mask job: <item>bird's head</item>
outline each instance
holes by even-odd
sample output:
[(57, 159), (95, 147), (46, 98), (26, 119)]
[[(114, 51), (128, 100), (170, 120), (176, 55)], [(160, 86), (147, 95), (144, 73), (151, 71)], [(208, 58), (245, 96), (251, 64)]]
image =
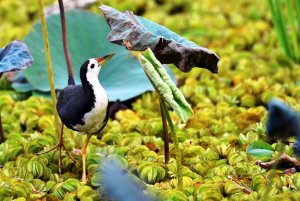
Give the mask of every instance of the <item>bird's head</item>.
[(98, 76), (100, 71), (104, 64), (114, 56), (114, 52), (113, 54), (106, 55), (102, 57), (97, 58), (93, 58), (89, 59), (83, 63), (81, 67), (80, 72), (81, 81), (83, 82), (86, 80), (91, 80), (98, 79)]

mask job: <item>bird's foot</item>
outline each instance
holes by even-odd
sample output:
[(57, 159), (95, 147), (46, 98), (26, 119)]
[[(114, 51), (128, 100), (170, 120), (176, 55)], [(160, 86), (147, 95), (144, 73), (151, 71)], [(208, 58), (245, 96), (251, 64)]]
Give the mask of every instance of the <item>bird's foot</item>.
[(79, 161), (75, 159), (74, 158), (67, 149), (63, 143), (61, 144), (62, 143), (57, 143), (57, 144), (48, 150), (40, 153), (36, 153), (36, 155), (43, 155), (48, 153), (52, 151), (57, 148), (59, 148), (61, 151), (61, 148), (63, 148), (68, 157), (76, 164), (79, 164)]
[(35, 154), (37, 155), (41, 155), (46, 154), (56, 149), (57, 147), (59, 151), (58, 162), (58, 172), (60, 177), (62, 174), (61, 168), (62, 166), (62, 160), (61, 151), (63, 148), (66, 154), (75, 164), (79, 164), (79, 162), (75, 159), (74, 158), (70, 153), (65, 146), (63, 142), (58, 142), (57, 144), (48, 150), (40, 153)]
[(52, 151), (57, 148), (58, 148), (59, 153), (58, 156), (58, 172), (61, 177), (62, 173), (61, 169), (62, 165), (62, 158), (61, 153), (62, 149), (63, 149), (68, 157), (76, 164), (80, 163), (72, 157), (72, 156), (64, 144), (63, 139), (63, 124), (61, 124), (60, 127), (60, 129), (58, 133), (58, 138), (59, 140), (57, 144), (48, 150), (44, 152), (35, 154), (38, 155), (40, 155), (48, 153)]

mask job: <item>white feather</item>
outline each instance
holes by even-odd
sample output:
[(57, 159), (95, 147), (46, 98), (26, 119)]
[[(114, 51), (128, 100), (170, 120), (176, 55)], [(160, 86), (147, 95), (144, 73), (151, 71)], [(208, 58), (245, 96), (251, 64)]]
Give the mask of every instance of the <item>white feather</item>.
[(74, 126), (75, 129), (82, 132), (87, 133), (94, 133), (100, 130), (103, 125), (104, 120), (106, 115), (106, 112), (108, 104), (108, 97), (105, 90), (104, 89), (101, 85), (98, 78), (98, 75), (101, 67), (98, 67), (98, 64), (96, 60), (91, 60), (89, 64), (89, 67), (93, 62), (96, 66), (92, 69), (91, 70), (88, 66), (87, 76), (87, 80), (91, 85), (93, 89), (95, 97), (95, 104), (91, 111), (85, 114), (82, 120), (86, 123), (83, 125), (78, 124)]

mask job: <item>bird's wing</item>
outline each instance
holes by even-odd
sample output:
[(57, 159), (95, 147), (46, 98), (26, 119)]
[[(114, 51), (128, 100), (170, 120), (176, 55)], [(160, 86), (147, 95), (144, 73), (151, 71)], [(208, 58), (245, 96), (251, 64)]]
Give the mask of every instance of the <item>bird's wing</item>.
[(81, 124), (82, 124), (82, 119), (88, 107), (91, 107), (92, 102), (87, 98), (81, 85), (69, 85), (61, 92), (58, 98), (57, 106), (57, 110), (60, 117), (62, 121), (67, 127), (72, 128), (72, 125)]

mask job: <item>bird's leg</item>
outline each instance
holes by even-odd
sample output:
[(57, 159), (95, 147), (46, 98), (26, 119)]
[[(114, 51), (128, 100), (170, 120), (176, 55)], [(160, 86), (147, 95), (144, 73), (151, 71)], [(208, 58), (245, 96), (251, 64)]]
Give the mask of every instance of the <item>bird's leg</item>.
[(57, 144), (58, 152), (58, 171), (60, 177), (62, 174), (61, 168), (62, 166), (62, 160), (61, 151), (63, 143), (63, 125), (61, 122), (59, 125), (60, 127), (58, 132), (59, 140)]
[(82, 183), (86, 183), (87, 182), (86, 175), (86, 156), (87, 146), (90, 139), (92, 135), (89, 134), (88, 133), (84, 143), (82, 147), (82, 153), (81, 151), (82, 155), (82, 180), (81, 178)]
[(62, 146), (61, 145), (57, 146), (58, 148), (58, 173), (60, 177), (62, 174), (62, 169), (61, 171), (62, 165), (62, 158), (61, 154)]
[(50, 149), (44, 152), (38, 153), (35, 155), (39, 155), (46, 154), (52, 151), (57, 148), (59, 149), (58, 164), (58, 168), (59, 168), (58, 172), (61, 173), (61, 168), (62, 162), (61, 151), (62, 147), (65, 151), (68, 157), (75, 163), (77, 163), (77, 162), (71, 155), (64, 144), (63, 139), (63, 128), (64, 126), (61, 122), (60, 127), (59, 134), (58, 132), (59, 139), (57, 140), (59, 140), (57, 144)]
[[(60, 153), (61, 151), (61, 148), (63, 148), (68, 157), (75, 163), (77, 163), (77, 161), (71, 156), (70, 152), (69, 152), (64, 144), (63, 139), (63, 131), (64, 125), (62, 122), (60, 125), (59, 140), (58, 144), (57, 145), (59, 148)], [(61, 153), (60, 154), (60, 161), (61, 159)]]

